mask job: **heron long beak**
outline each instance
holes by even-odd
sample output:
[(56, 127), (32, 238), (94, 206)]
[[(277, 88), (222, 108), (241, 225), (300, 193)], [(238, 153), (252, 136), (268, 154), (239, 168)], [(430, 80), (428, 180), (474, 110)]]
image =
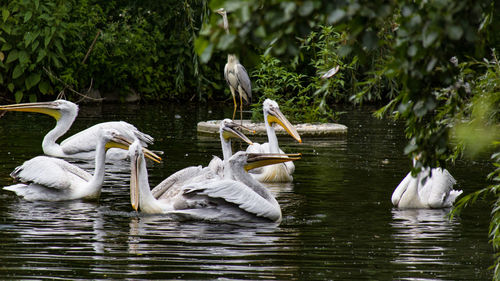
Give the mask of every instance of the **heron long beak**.
[(42, 113), (51, 116), (57, 120), (60, 120), (61, 114), (57, 106), (54, 102), (38, 102), (36, 103), (24, 103), (18, 104), (4, 105), (0, 106), (0, 111), (14, 111), (33, 112)]
[(132, 163), (131, 167), (130, 188), (130, 197), (132, 208), (136, 211), (138, 210), (139, 204), (139, 183), (138, 174), (140, 170), (141, 161), (138, 160), (139, 156), (138, 153), (135, 153), (132, 158), (131, 161)]
[(252, 169), (258, 168), (264, 166), (293, 161), (301, 159), (301, 153), (287, 154), (265, 153), (249, 153), (247, 157), (247, 163), (244, 167), (247, 172)]
[(288, 133), (290, 135), (296, 140), (300, 143), (302, 143), (301, 138), (297, 131), (293, 126), (282, 113), (278, 108), (273, 108), (275, 109), (271, 109), (268, 113), (267, 122), (271, 125), (274, 123), (276, 123), (283, 127)]
[(238, 138), (250, 145), (254, 144), (253, 143), (248, 137), (241, 132), (235, 129), (237, 128), (241, 128), (246, 130), (255, 132), (255, 131), (247, 127), (238, 124), (234, 122), (230, 122), (222, 129), (223, 131), (223, 135), (224, 139), (228, 140), (230, 138)]
[[(130, 145), (132, 144), (132, 141), (131, 141), (127, 139), (122, 136), (115, 136), (114, 138), (109, 141), (106, 145), (107, 150), (108, 149), (114, 147), (114, 148), (118, 148), (126, 150), (128, 150)], [(157, 163), (161, 163), (162, 159), (161, 157), (146, 148), (142, 147), (143, 152), (145, 157), (146, 157)]]

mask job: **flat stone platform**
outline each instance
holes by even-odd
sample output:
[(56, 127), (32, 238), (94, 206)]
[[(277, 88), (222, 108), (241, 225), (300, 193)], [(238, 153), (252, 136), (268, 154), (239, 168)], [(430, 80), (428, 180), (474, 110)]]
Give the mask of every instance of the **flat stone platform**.
[[(347, 126), (335, 123), (319, 123), (317, 124), (305, 123), (293, 124), (301, 136), (317, 137), (334, 136), (347, 134)], [(219, 125), (221, 120), (200, 121), (197, 125), (197, 132), (201, 135), (219, 135)], [(249, 120), (243, 120), (243, 125), (256, 131), (255, 136), (266, 136), (266, 131), (264, 123), (254, 123)], [(288, 135), (286, 131), (280, 126), (275, 126), (277, 135), (279, 136)], [(240, 122), (240, 120), (235, 120), (236, 124)], [(244, 132), (246, 134), (251, 135), (250, 133)]]

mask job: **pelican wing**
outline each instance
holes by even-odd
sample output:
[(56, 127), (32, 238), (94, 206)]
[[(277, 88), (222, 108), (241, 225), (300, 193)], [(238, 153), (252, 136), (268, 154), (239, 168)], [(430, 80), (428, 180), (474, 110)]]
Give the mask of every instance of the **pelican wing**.
[(222, 159), (216, 156), (213, 156), (212, 160), (209, 162), (208, 167), (214, 174), (220, 178), (223, 178), (224, 174), (224, 164)]
[(85, 171), (61, 159), (44, 156), (38, 156), (23, 163), (23, 165), (19, 166), (11, 173), (11, 177), (18, 181), (25, 183), (33, 183), (52, 188), (61, 190), (70, 188), (74, 180), (89, 181), (92, 176)]
[(185, 195), (194, 194), (201, 194), (213, 198), (219, 198), (235, 205), (249, 213), (275, 221), (279, 220), (281, 217), (281, 210), (276, 208), (273, 204), (265, 199), (249, 187), (240, 182), (232, 180), (211, 180), (202, 182), (195, 183), (185, 187)]
[[(461, 192), (456, 195), (457, 191), (453, 192), (453, 186), (456, 182), (452, 175), (445, 169), (439, 168), (432, 169), (432, 173), (430, 175), (428, 168), (422, 172), (428, 175), (424, 185), (419, 189), (419, 194), (421, 198), (428, 203), (431, 208), (436, 208), (449, 207), (453, 204), (454, 200)], [(454, 198), (450, 203), (449, 197), (451, 193)]]
[(175, 186), (181, 186), (193, 180), (198, 176), (202, 174), (203, 169), (201, 165), (197, 166), (188, 167), (178, 171), (171, 175), (160, 183), (151, 191), (155, 199), (160, 199), (167, 191)]
[(139, 131), (135, 126), (123, 121), (114, 121), (112, 122), (106, 122), (97, 124), (74, 135), (61, 142), (61, 146), (64, 152), (69, 155), (84, 152), (94, 151), (96, 147), (97, 143), (99, 130), (102, 128), (109, 129), (115, 129), (124, 137), (130, 139), (138, 138), (141, 142), (142, 147), (152, 143), (154, 139), (150, 136)]

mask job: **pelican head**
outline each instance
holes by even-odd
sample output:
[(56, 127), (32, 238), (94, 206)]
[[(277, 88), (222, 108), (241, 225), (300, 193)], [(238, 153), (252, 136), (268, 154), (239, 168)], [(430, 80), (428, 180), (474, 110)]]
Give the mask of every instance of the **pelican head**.
[(283, 127), (294, 139), (301, 143), (301, 138), (297, 131), (282, 113), (279, 108), (279, 105), (275, 101), (270, 99), (266, 99), (263, 104), (263, 109), (265, 121), (271, 126), (276, 123)]
[(301, 153), (291, 154), (286, 154), (264, 153), (250, 153), (242, 151), (239, 151), (232, 156), (229, 160), (230, 166), (238, 168), (242, 168), (246, 171), (264, 166), (293, 161), (301, 159)]
[(78, 111), (78, 106), (70, 101), (60, 99), (55, 101), (47, 102), (25, 103), (6, 105), (0, 106), (0, 111), (15, 111), (34, 112), (46, 114), (53, 117), (58, 121), (63, 116), (67, 116), (73, 119), (77, 117)]
[(254, 143), (246, 136), (241, 132), (236, 129), (240, 128), (248, 131), (255, 132), (255, 131), (249, 128), (236, 123), (231, 120), (226, 118), (226, 119), (222, 120), (220, 124), (220, 132), (221, 138), (223, 138), (226, 142), (230, 140), (232, 138), (238, 138), (250, 145)]
[[(130, 140), (119, 134), (119, 132), (113, 129), (104, 129), (104, 137), (107, 141), (106, 145), (106, 149), (115, 148), (119, 148), (125, 150), (129, 150), (131, 145), (135, 143)], [(155, 162), (160, 163), (162, 159), (157, 155), (153, 152), (141, 146), (144, 156), (150, 159)], [(140, 147), (140, 142), (139, 145)]]
[(130, 198), (133, 209), (137, 211), (139, 207), (139, 187), (140, 183), (139, 182), (140, 178), (139, 177), (139, 173), (143, 164), (141, 159), (144, 155), (139, 142), (135, 141), (129, 146), (129, 153), (131, 164), (130, 190)]

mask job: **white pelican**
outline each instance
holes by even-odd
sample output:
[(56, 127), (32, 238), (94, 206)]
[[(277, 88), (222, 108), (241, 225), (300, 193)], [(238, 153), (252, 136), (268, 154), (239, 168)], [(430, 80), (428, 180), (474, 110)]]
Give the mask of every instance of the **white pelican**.
[[(44, 154), (51, 156), (63, 158), (88, 159), (93, 159), (98, 140), (99, 130), (102, 128), (109, 129), (113, 129), (119, 132), (119, 134), (128, 139), (133, 139), (138, 138), (143, 146), (146, 146), (154, 141), (152, 137), (139, 131), (135, 126), (123, 121), (105, 122), (97, 124), (74, 135), (57, 144), (56, 141), (58, 139), (68, 131), (78, 114), (78, 105), (66, 100), (56, 100), (51, 102), (46, 102), (30, 103), (6, 105), (0, 106), (0, 111), (13, 111), (36, 112), (46, 114), (55, 118), (57, 122), (55, 127), (47, 133), (43, 140), (42, 145)], [(108, 151), (108, 159), (125, 159), (128, 155), (127, 151), (113, 148)]]
[(249, 145), (253, 144), (251, 140), (241, 132), (235, 129), (239, 128), (244, 129), (250, 131), (254, 131), (246, 127), (238, 124), (229, 119), (225, 119), (220, 122), (219, 132), (220, 138), (223, 155), (223, 160), (216, 156), (214, 156), (208, 166), (217, 174), (221, 175), (223, 172), (224, 164), (223, 162), (228, 160), (232, 155), (232, 144), (231, 140), (232, 138), (244, 140)]
[(224, 169), (225, 179), (215, 178), (189, 184), (172, 186), (159, 196), (155, 197), (150, 189), (147, 171), (142, 151), (138, 143), (134, 142), (129, 149), (131, 161), (131, 173), (130, 186), (131, 204), (134, 209), (149, 214), (174, 214), (184, 218), (226, 221), (250, 221), (261, 220), (275, 222), (279, 222), (282, 216), (280, 206), (268, 189), (264, 187), (257, 181), (247, 174), (246, 170), (270, 164), (300, 159), (300, 155), (284, 154), (280, 155), (262, 154), (253, 154), (239, 151), (226, 162), (228, 166)]
[(397, 187), (393, 192), (391, 200), (394, 206), (401, 209), (431, 208), (435, 209), (451, 207), (456, 199), (463, 191), (461, 190), (454, 190), (453, 186), (456, 182), (452, 175), (445, 169), (439, 168), (435, 168), (431, 169), (428, 167), (421, 170), (416, 177), (413, 177), (410, 172)]
[[(99, 198), (104, 179), (105, 169), (104, 171), (106, 150), (113, 147), (121, 149), (127, 150), (131, 142), (119, 135), (118, 131), (110, 129), (102, 129), (98, 131), (97, 147), (95, 149), (95, 165), (94, 176), (80, 168), (61, 159), (45, 156), (40, 156), (30, 159), (19, 166), (11, 173), (11, 177), (16, 181), (21, 182), (10, 186), (5, 186), (3, 189), (14, 192), (19, 196), (29, 201), (59, 201), (80, 199), (91, 200), (95, 200)], [(158, 162), (162, 159), (144, 148), (147, 157)]]
[(178, 171), (167, 178), (155, 187), (152, 191), (153, 196), (157, 199), (168, 189), (176, 188), (175, 186), (182, 186), (191, 183), (216, 178), (216, 177), (220, 179), (224, 178), (224, 164), (232, 155), (231, 138), (238, 138), (250, 144), (252, 143), (245, 135), (235, 128), (240, 128), (252, 131), (248, 128), (238, 124), (229, 119), (225, 119), (221, 121), (219, 130), (220, 134), (221, 145), (223, 153), (223, 160), (216, 156), (214, 156), (207, 167), (203, 168), (201, 165), (188, 167)]
[[(270, 99), (266, 99), (263, 104), (264, 121), (268, 138), (268, 142), (263, 144), (254, 143), (253, 145), (249, 145), (246, 151), (253, 153), (285, 153), (279, 148), (277, 136), (275, 132), (274, 125), (276, 123), (280, 125), (296, 140), (300, 143), (302, 142), (300, 136), (296, 130), (281, 112), (277, 103)], [(291, 182), (293, 179), (292, 175), (295, 169), (294, 163), (290, 162), (267, 166), (250, 171), (251, 175), (261, 182)]]

